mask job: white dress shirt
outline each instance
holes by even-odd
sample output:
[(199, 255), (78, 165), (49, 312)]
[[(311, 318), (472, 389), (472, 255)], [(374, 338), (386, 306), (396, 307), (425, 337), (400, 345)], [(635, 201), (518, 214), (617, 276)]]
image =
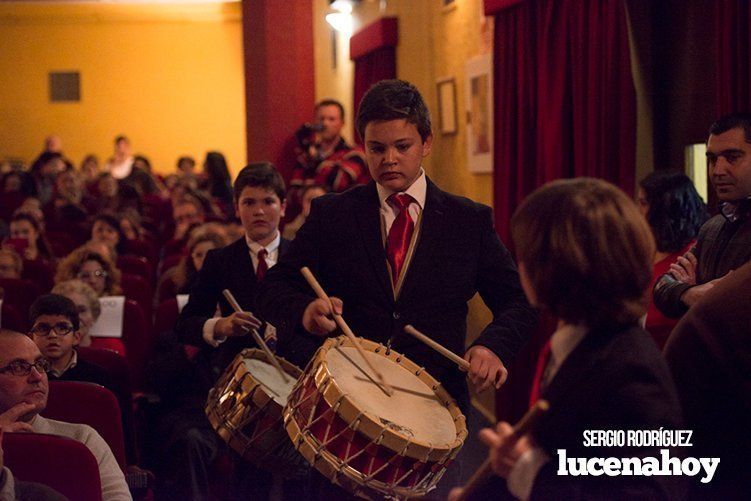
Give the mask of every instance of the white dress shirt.
[[(254, 272), (258, 269), (258, 252), (264, 248), (267, 252), (265, 259), (269, 270), (278, 262), (281, 236), (277, 230), (276, 236), (273, 241), (264, 247), (257, 242), (252, 240), (245, 234), (246, 242), (249, 248), (249, 253), (252, 261)], [(215, 316), (205, 322), (203, 328), (203, 339), (211, 346), (216, 347), (227, 339), (225, 337), (217, 336), (215, 332), (215, 326), (220, 318)]]

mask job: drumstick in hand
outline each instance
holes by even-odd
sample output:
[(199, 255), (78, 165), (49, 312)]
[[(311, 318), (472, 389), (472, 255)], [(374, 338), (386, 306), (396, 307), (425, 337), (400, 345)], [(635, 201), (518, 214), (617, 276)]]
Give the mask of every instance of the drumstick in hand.
[(380, 389), (389, 396), (393, 396), (393, 390), (391, 386), (386, 383), (381, 373), (375, 368), (367, 357), (364, 350), (355, 335), (341, 315), (333, 313), (333, 306), (330, 299), (321, 286), (308, 267), (302, 267), (301, 272), (318, 297), (331, 304), (332, 308), (333, 317), (336, 323), (339, 327), (347, 336), (353, 344), (370, 369), (375, 375), (378, 381), (377, 383)]
[[(250, 331), (256, 343), (261, 347), (269, 361), (278, 371), (281, 376), (283, 381), (287, 384), (289, 377), (287, 374), (282, 368), (278, 361), (256, 329), (251, 329)], [(235, 311), (236, 312), (242, 312), (243, 310), (232, 294), (229, 289), (223, 289), (223, 295)]]
[[(536, 402), (534, 406), (527, 411), (527, 412), (513, 428), (513, 435), (520, 436), (526, 433), (531, 427), (537, 419), (549, 409), (549, 403), (545, 400), (540, 399)], [(481, 484), (485, 482), (492, 472), (492, 466), (489, 456), (470, 478), (456, 501), (465, 501)]]
[(442, 355), (458, 365), (461, 369), (468, 371), (470, 367), (470, 363), (455, 353), (449, 350), (413, 327), (412, 325), (405, 325), (404, 331), (421, 341)]

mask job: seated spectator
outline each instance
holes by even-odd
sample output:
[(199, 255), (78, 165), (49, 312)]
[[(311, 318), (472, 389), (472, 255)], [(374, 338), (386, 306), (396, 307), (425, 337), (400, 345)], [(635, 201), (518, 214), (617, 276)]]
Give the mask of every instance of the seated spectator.
[(89, 153), (82, 161), (80, 167), (80, 172), (82, 176), (82, 180), (87, 188), (88, 189), (91, 185), (95, 185), (100, 172), (98, 156)]
[(127, 137), (120, 135), (115, 138), (114, 143), (114, 152), (112, 156), (103, 167), (103, 171), (111, 174), (116, 180), (124, 179), (130, 175), (133, 167), (134, 158), (131, 153), (130, 141)]
[(146, 237), (147, 233), (141, 225), (141, 217), (139, 213), (131, 209), (132, 210), (127, 210), (120, 214), (119, 219), (119, 223), (120, 231), (124, 236), (126, 240), (142, 240)]
[(51, 248), (44, 235), (42, 225), (37, 217), (29, 212), (18, 212), (13, 217), (10, 224), (10, 239), (12, 239), (15, 250), (27, 261), (34, 261), (38, 260), (53, 261), (54, 257), (52, 253)]
[[(641, 211), (648, 221), (656, 242), (657, 250), (653, 264), (651, 291), (659, 277), (668, 272), (672, 263), (685, 254), (694, 246), (700, 226), (708, 219), (706, 206), (698, 194), (691, 179), (683, 173), (676, 171), (655, 171), (644, 178), (639, 184), (637, 199)], [(645, 329), (651, 334), (661, 350), (677, 320), (668, 318), (657, 309), (652, 300), (647, 312)]]
[(204, 181), (202, 188), (208, 193), (219, 206), (223, 215), (228, 216), (234, 215), (232, 187), (232, 182), (226, 160), (222, 153), (214, 151), (210, 151), (206, 155), (203, 166), (202, 177)]
[(119, 219), (114, 215), (107, 213), (101, 213), (94, 217), (91, 229), (91, 237), (90, 241), (94, 243), (103, 243), (112, 248), (116, 251), (118, 255), (124, 253), (127, 238), (122, 231)]
[(92, 250), (85, 245), (75, 250), (60, 262), (55, 279), (55, 284), (77, 278), (88, 284), (95, 291), (99, 297), (103, 296), (120, 295), (122, 291), (120, 284), (120, 272), (111, 261), (100, 253)]
[(51, 199), (53, 194), (56, 176), (65, 169), (65, 160), (61, 153), (47, 151), (42, 153), (32, 165), (29, 172), (34, 181), (35, 195), (43, 205), (47, 204)]
[(186, 197), (175, 203), (173, 210), (173, 218), (175, 227), (172, 239), (165, 244), (164, 249), (165, 256), (184, 253), (185, 247), (189, 238), (188, 233), (190, 228), (205, 223), (205, 212), (201, 203), (196, 199), (192, 197)]
[(209, 250), (225, 247), (228, 243), (224, 236), (214, 231), (199, 231), (191, 238), (188, 244), (188, 255), (184, 257), (178, 266), (174, 276), (177, 294), (189, 294), (202, 267), (205, 257)]
[(44, 358), (36, 345), (28, 336), (10, 330), (0, 330), (0, 426), (7, 431), (21, 431), (59, 435), (79, 441), (88, 447), (95, 457), (99, 466), (103, 500), (132, 500), (131, 496), (122, 471), (108, 445), (96, 431), (87, 425), (68, 423), (44, 418), (40, 414), (46, 408), (48, 393), (48, 382), (47, 373), (50, 369), (50, 363)]
[(5, 279), (20, 279), (23, 271), (23, 259), (11, 248), (4, 248), (6, 247), (0, 249), (0, 278)]
[(53, 380), (61, 380), (84, 381), (95, 383), (113, 390), (110, 377), (103, 368), (79, 358), (76, 349), (81, 339), (79, 313), (75, 303), (62, 295), (54, 294), (48, 294), (39, 297), (31, 306), (29, 314), (29, 319), (32, 326), (29, 335), (52, 366), (47, 376)]
[(51, 488), (43, 484), (35, 482), (28, 482), (19, 480), (14, 477), (10, 469), (4, 465), (4, 454), (2, 446), (3, 430), (0, 426), (0, 500), (7, 501), (17, 500), (22, 501), (26, 500), (41, 501), (66, 501), (68, 498)]
[(195, 159), (189, 156), (181, 156), (177, 162), (177, 175), (178, 179), (183, 178), (189, 179), (196, 180), (195, 166), (196, 164)]
[(284, 226), (283, 237), (289, 240), (293, 240), (298, 230), (301, 228), (309, 214), (311, 202), (314, 199), (327, 193), (329, 191), (325, 186), (313, 184), (314, 185), (308, 185), (302, 188), (302, 196), (301, 200), (302, 208), (301, 213), (292, 221)]
[(97, 294), (89, 285), (78, 279), (74, 279), (58, 283), (52, 290), (52, 293), (61, 295), (71, 300), (76, 306), (79, 318), (79, 329), (80, 337), (79, 346), (113, 350), (125, 358), (126, 354), (125, 346), (122, 340), (118, 338), (100, 337), (90, 337), (90, 330), (101, 314), (101, 306)]

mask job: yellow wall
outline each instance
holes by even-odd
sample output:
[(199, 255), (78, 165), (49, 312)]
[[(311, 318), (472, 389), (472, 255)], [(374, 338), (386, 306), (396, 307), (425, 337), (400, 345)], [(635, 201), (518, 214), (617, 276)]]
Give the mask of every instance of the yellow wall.
[[(245, 110), (241, 14), (240, 3), (175, 5), (49, 4), (26, 4), (0, 3), (0, 118), (0, 158), (13, 157), (29, 162), (40, 152), (45, 135), (55, 133), (62, 137), (64, 153), (77, 165), (87, 153), (97, 154), (102, 161), (112, 154), (112, 139), (120, 133), (129, 136), (135, 153), (144, 153), (158, 172), (172, 172), (178, 155), (193, 155), (200, 162), (207, 150), (219, 150), (225, 154), (232, 170), (236, 172), (245, 164)], [(49, 103), (48, 71), (78, 70), (81, 75), (81, 101), (77, 103)]]

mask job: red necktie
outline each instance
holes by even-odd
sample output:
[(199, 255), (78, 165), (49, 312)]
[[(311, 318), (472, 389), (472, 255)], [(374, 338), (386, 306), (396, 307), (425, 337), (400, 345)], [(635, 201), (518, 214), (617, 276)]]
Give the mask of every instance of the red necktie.
[(530, 394), (530, 398), (529, 403), (531, 408), (539, 399), (542, 391), (542, 381), (545, 370), (550, 360), (551, 354), (551, 344), (549, 339), (542, 348), (539, 354), (535, 373)]
[(405, 261), (414, 229), (414, 223), (409, 214), (408, 209), (410, 205), (414, 200), (411, 196), (405, 193), (394, 194), (389, 197), (388, 201), (398, 212), (387, 236), (386, 248), (387, 258), (391, 266), (393, 283), (396, 284)]
[(265, 258), (269, 252), (265, 249), (259, 250), (257, 255), (258, 259), (258, 263), (256, 271), (258, 282), (264, 279), (265, 274), (268, 270), (268, 265)]

